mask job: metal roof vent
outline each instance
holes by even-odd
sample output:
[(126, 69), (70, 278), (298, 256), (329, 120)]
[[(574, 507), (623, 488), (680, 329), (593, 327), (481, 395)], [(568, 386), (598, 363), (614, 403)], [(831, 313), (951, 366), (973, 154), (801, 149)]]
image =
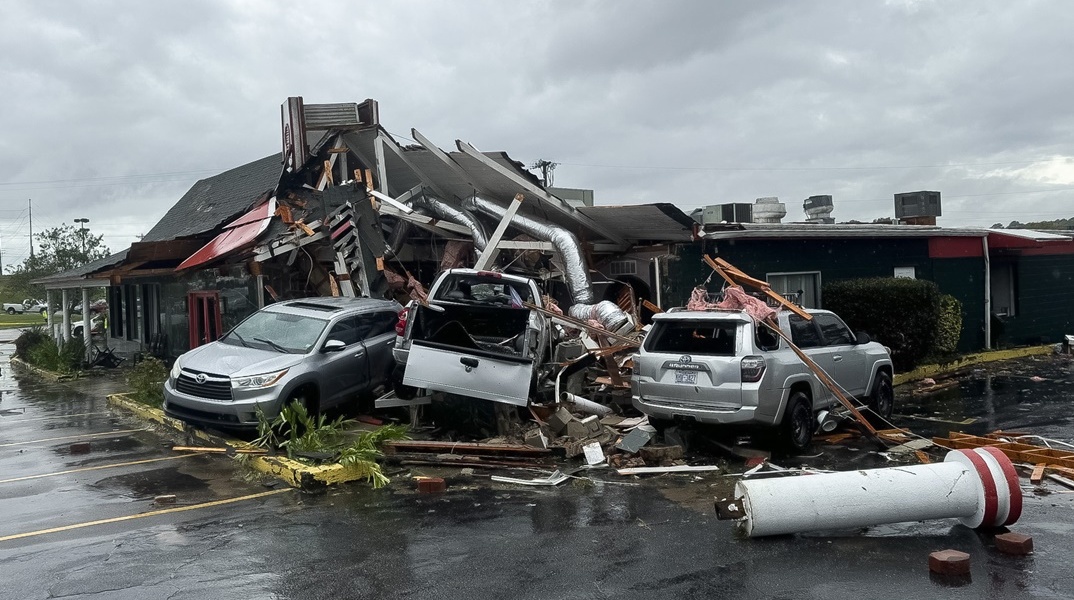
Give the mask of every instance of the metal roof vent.
[(756, 199), (755, 203), (752, 210), (753, 218), (755, 223), (781, 223), (782, 218), (786, 215), (786, 207), (784, 203), (778, 201), (778, 197), (762, 197)]
[(810, 197), (805, 200), (803, 205), (804, 211), (807, 217), (806, 222), (811, 223), (820, 223), (831, 224), (836, 221), (830, 216), (834, 208), (831, 195), (816, 195)]

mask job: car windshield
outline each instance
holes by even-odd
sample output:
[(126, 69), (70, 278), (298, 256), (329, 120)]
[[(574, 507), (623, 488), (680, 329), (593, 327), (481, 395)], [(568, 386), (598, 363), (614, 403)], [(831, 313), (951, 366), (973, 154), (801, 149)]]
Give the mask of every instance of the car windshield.
[(305, 316), (269, 311), (260, 311), (252, 315), (229, 332), (221, 341), (233, 345), (262, 348), (279, 352), (304, 354), (310, 351), (316, 343), (327, 324), (326, 320)]
[(692, 321), (670, 320), (657, 323), (646, 339), (645, 348), (648, 352), (663, 353), (727, 356), (734, 356), (736, 351), (735, 338), (740, 322), (713, 320)]

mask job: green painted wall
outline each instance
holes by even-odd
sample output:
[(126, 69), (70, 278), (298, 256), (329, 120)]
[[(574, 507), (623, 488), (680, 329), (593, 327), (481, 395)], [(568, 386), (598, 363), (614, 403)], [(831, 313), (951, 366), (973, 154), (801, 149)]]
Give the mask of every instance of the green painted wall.
[[(984, 347), (983, 259), (976, 258), (931, 259), (928, 255), (928, 241), (923, 238), (875, 238), (865, 239), (762, 240), (707, 241), (678, 246), (668, 263), (663, 288), (664, 308), (684, 305), (693, 288), (706, 280), (712, 270), (700, 260), (703, 253), (716, 254), (753, 277), (764, 279), (768, 273), (811, 271), (820, 271), (822, 284), (843, 279), (893, 276), (895, 267), (914, 267), (918, 278), (936, 282), (943, 293), (951, 294), (963, 303), (963, 334), (958, 348), (963, 352)], [(707, 288), (716, 291), (723, 283), (716, 274)]]
[(1074, 255), (1054, 255), (1050, 256), (1020, 256), (1016, 263), (1016, 315), (1006, 319), (999, 342), (1003, 346), (1061, 342), (1064, 334), (1074, 334)]

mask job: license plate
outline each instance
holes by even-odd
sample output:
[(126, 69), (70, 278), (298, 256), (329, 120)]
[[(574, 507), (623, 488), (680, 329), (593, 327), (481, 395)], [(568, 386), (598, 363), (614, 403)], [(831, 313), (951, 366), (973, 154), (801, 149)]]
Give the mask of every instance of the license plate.
[(697, 375), (697, 371), (685, 370), (675, 370), (675, 383), (686, 384), (696, 384)]

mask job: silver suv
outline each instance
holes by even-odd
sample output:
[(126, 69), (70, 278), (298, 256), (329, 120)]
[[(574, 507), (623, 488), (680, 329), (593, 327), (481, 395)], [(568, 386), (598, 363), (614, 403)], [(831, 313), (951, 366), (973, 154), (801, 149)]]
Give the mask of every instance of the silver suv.
[[(655, 315), (652, 328), (635, 358), (632, 390), (633, 404), (659, 426), (661, 421), (684, 420), (708, 424), (780, 427), (782, 440), (795, 452), (808, 448), (817, 425), (817, 413), (839, 402), (779, 336), (740, 311), (707, 311), (676, 311)], [(893, 407), (892, 365), (888, 350), (863, 334), (855, 334), (831, 311), (809, 310), (812, 321), (783, 310), (776, 316), (781, 329), (849, 395), (864, 400), (873, 411), (887, 419)]]
[(394, 364), (391, 352), (395, 339), (394, 326), (401, 306), (393, 301), (358, 298), (322, 297), (281, 302), (264, 307), (243, 321), (220, 339), (189, 351), (176, 360), (164, 385), (165, 413), (185, 421), (228, 428), (253, 428), (258, 424), (256, 410), (259, 406), (268, 417), (274, 417), (284, 405), (296, 400), (302, 402), (312, 412), (341, 405), (387, 382)]

